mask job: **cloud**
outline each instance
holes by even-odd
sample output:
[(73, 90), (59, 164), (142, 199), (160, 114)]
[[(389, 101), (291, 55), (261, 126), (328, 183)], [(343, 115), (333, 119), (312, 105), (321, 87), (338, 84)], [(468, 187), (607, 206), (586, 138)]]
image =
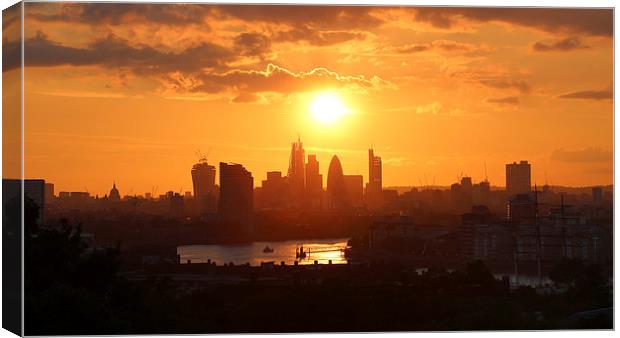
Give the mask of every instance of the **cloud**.
[[(80, 48), (65, 46), (50, 40), (43, 33), (39, 32), (34, 37), (26, 40), (25, 63), (27, 67), (46, 67), (67, 65), (78, 66), (99, 66), (106, 69), (128, 70), (138, 75), (154, 77), (163, 83), (166, 90), (179, 94), (190, 93), (224, 93), (234, 95), (233, 102), (252, 102), (264, 99), (258, 93), (269, 92), (284, 94), (328, 88), (345, 88), (363, 91), (384, 88), (394, 88), (393, 84), (376, 76), (371, 77), (342, 75), (324, 68), (315, 68), (307, 72), (294, 72), (273, 64), (268, 64), (265, 70), (231, 69), (229, 64), (245, 56), (263, 56), (270, 51), (270, 40), (263, 35), (252, 33), (242, 33), (234, 39), (233, 47), (227, 48), (206, 42), (187, 48), (176, 53), (161, 51), (148, 46), (130, 46), (128, 41), (111, 35), (92, 43), (86, 48)], [(19, 43), (5, 43), (3, 54), (19, 51)], [(5, 70), (16, 68), (19, 64), (4, 63)]]
[(467, 53), (489, 49), (483, 46), (477, 46), (472, 44), (460, 42), (452, 40), (436, 40), (429, 43), (414, 44), (410, 44), (398, 46), (390, 46), (379, 48), (378, 51), (388, 53), (408, 54), (412, 54), (430, 51), (439, 51), (449, 53)]
[(499, 22), (538, 29), (546, 32), (557, 33), (561, 32), (611, 37), (613, 33), (613, 9), (541, 8), (472, 8), (463, 7), (459, 8), (453, 7), (449, 8), (443, 7), (421, 7), (416, 9), (415, 20), (428, 23), (435, 27), (446, 29), (452, 28), (462, 20), (467, 20), (477, 22)]
[(515, 89), (524, 94), (528, 94), (531, 89), (528, 83), (524, 81), (509, 79), (483, 79), (478, 81), (485, 86), (500, 89)]
[(422, 106), (418, 106), (416, 109), (416, 113), (419, 114), (436, 114), (440, 113), (443, 107), (440, 102), (432, 102), (432, 103)]
[(600, 148), (596, 147), (589, 147), (579, 150), (571, 150), (558, 149), (554, 151), (551, 155), (552, 160), (561, 162), (582, 163), (605, 162), (613, 162), (613, 151), (608, 150), (604, 150)]
[(416, 162), (407, 157), (403, 157), (402, 156), (398, 157), (391, 157), (383, 159), (383, 164), (397, 167), (408, 166), (415, 166)]
[(518, 105), (519, 103), (519, 97), (515, 96), (508, 96), (510, 97), (496, 98), (490, 98), (486, 99), (486, 102), (495, 104), (506, 105)]
[(540, 52), (560, 51), (564, 52), (579, 49), (587, 49), (591, 46), (583, 45), (579, 39), (575, 37), (566, 38), (552, 43), (537, 42), (532, 46), (533, 50)]
[[(177, 53), (163, 52), (148, 46), (142, 46), (136, 47), (130, 46), (128, 41), (111, 35), (93, 42), (86, 48), (80, 48), (65, 46), (50, 40), (43, 33), (39, 32), (35, 36), (25, 41), (25, 66), (30, 67), (46, 67), (66, 65), (78, 66), (97, 65), (107, 68), (127, 68), (138, 74), (158, 74), (176, 71), (193, 72), (208, 68), (224, 68), (227, 62), (235, 60), (239, 54), (247, 54), (246, 45), (234, 50), (206, 42), (201, 43)], [(19, 48), (19, 43), (5, 45), (7, 54)], [(19, 67), (19, 64), (8, 64), (3, 66), (3, 71)]]
[(580, 91), (569, 93), (562, 95), (558, 96), (558, 98), (565, 99), (579, 99), (602, 100), (613, 100), (613, 90), (586, 90), (584, 91)]
[(374, 15), (373, 12), (381, 8), (366, 6), (324, 6), (282, 5), (275, 6), (269, 5), (221, 5), (219, 6), (213, 6), (214, 10), (220, 17), (227, 18), (234, 18), (246, 21), (253, 22), (284, 24), (297, 28), (302, 27), (308, 27), (321, 30), (339, 30), (360, 29), (364, 30), (376, 27), (384, 23), (382, 19)]
[(241, 55), (248, 56), (262, 56), (266, 54), (271, 52), (271, 40), (266, 36), (262, 34), (256, 33), (242, 33), (234, 38), (234, 44)]
[(146, 24), (159, 31), (161, 26), (174, 27), (196, 25), (200, 31), (211, 31), (211, 25), (216, 26), (224, 21), (237, 20), (243, 22), (225, 23), (232, 25), (249, 36), (258, 37), (254, 32), (258, 28), (269, 42), (305, 42), (311, 45), (324, 46), (336, 44), (352, 40), (361, 40), (366, 38), (366, 31), (383, 23), (382, 19), (372, 15), (371, 7), (310, 6), (225, 5), (185, 4), (160, 4), (80, 3), (65, 4), (43, 3), (29, 4), (29, 17), (42, 22), (78, 23), (91, 25), (99, 30), (116, 26), (134, 26), (138, 24)]
[(252, 98), (258, 98), (255, 94), (269, 92), (284, 94), (311, 91), (328, 88), (350, 88), (358, 90), (377, 90), (392, 87), (391, 83), (376, 76), (369, 78), (360, 75), (354, 76), (342, 75), (324, 68), (316, 68), (306, 72), (293, 72), (285, 68), (272, 64), (268, 64), (265, 70), (246, 70), (236, 69), (221, 73), (211, 72), (205, 72), (191, 75), (187, 77), (180, 76), (168, 78), (168, 88), (177, 92), (198, 93), (212, 93), (233, 92), (236, 96), (235, 101), (247, 102)]
[(207, 26), (205, 20), (213, 7), (206, 5), (178, 4), (150, 4), (142, 3), (138, 4), (124, 3), (28, 3), (27, 7), (30, 17), (43, 21), (78, 23), (93, 25), (99, 25), (106, 24), (115, 26), (125, 24), (148, 23), (163, 25), (180, 25), (201, 24), (204, 30)]
[(318, 31), (306, 26), (298, 27), (288, 30), (274, 33), (273, 39), (278, 42), (305, 42), (312, 45), (319, 46), (325, 46), (332, 45), (353, 40), (362, 40), (366, 38), (365, 34), (359, 32), (339, 31)]

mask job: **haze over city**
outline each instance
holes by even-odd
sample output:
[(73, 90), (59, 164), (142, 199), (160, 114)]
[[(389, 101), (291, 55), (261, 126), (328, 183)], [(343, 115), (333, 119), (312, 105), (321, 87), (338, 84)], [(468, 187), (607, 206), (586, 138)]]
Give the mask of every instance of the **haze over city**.
[[(98, 4), (28, 3), (25, 24), (25, 177), (46, 179), (62, 190), (107, 194), (113, 181), (126, 193), (143, 194), (158, 185), (160, 191), (192, 190), (189, 169), (198, 159), (196, 150), (208, 155), (210, 163), (238, 162), (251, 171), (257, 187), (268, 171), (287, 171), (290, 145), (300, 134), (308, 153), (316, 154), (324, 177), (333, 154), (338, 156), (346, 173), (367, 176), (367, 149), (372, 146), (383, 159), (383, 186), (419, 186), (421, 181), (449, 187), (463, 173), (480, 182), (486, 175), (493, 186), (505, 186), (505, 164), (526, 159), (532, 164), (532, 183), (571, 186), (608, 185), (613, 181), (613, 90), (612, 16), (610, 10), (524, 9), (333, 7), (252, 6), (110, 5), (105, 12), (97, 9)], [(6, 65), (2, 76), (9, 80), (19, 76), (19, 67)], [(5, 47), (9, 52), (16, 41), (7, 41)], [(17, 29), (8, 21), (5, 30)]]

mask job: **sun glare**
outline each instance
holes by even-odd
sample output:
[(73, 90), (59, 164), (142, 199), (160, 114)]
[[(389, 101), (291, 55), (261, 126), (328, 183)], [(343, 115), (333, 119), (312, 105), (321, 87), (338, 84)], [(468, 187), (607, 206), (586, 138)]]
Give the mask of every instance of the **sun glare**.
[(332, 124), (338, 121), (345, 114), (349, 113), (349, 109), (345, 105), (342, 99), (337, 94), (331, 93), (321, 93), (312, 100), (310, 107), (310, 111), (314, 119), (319, 122), (325, 124)]

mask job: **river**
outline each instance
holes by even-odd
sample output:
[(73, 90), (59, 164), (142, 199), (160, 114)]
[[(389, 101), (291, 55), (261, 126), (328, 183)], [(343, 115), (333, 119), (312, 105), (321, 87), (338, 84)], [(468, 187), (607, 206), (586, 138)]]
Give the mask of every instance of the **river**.
[[(313, 264), (315, 260), (322, 264), (328, 264), (331, 259), (333, 264), (346, 263), (347, 261), (344, 255), (344, 250), (347, 245), (348, 238), (336, 238), (338, 239), (298, 240), (274, 242), (254, 242), (249, 244), (235, 245), (187, 245), (178, 247), (177, 252), (180, 256), (181, 263), (204, 263), (209, 260), (219, 265), (232, 262), (236, 265), (248, 263), (253, 266), (257, 266), (264, 262), (273, 262), (278, 265), (283, 261), (288, 265), (294, 264), (295, 260), (299, 260), (299, 264)], [(303, 259), (296, 259), (296, 249), (303, 244), (303, 251), (310, 253)], [(270, 253), (262, 252), (267, 245), (274, 251)]]
[[(231, 262), (237, 265), (249, 263), (253, 266), (257, 266), (265, 262), (273, 262), (278, 265), (283, 261), (288, 265), (292, 265), (296, 260), (301, 264), (313, 264), (315, 260), (320, 264), (328, 264), (330, 260), (335, 264), (343, 264), (348, 263), (343, 251), (347, 246), (348, 238), (334, 238), (336, 239), (296, 240), (273, 242), (254, 242), (249, 244), (235, 245), (189, 245), (179, 246), (177, 250), (182, 264), (193, 263), (205, 263), (210, 261), (220, 265)], [(493, 272), (495, 278), (500, 278), (505, 275), (509, 276), (511, 285), (536, 285), (539, 280), (536, 276), (528, 274), (519, 274), (518, 281), (514, 273), (508, 272), (503, 273)], [(296, 258), (296, 251), (302, 244), (305, 252), (310, 253), (303, 259)], [(267, 245), (274, 251), (270, 253), (262, 252)], [(543, 283), (547, 284), (552, 283), (546, 275), (543, 279)], [(417, 272), (422, 273), (427, 269), (419, 268)]]

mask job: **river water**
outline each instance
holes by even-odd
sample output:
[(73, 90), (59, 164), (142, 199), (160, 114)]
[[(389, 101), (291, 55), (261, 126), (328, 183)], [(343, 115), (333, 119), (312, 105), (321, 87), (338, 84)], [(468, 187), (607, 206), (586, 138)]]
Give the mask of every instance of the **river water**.
[[(313, 264), (315, 260), (322, 264), (328, 264), (330, 260), (335, 264), (347, 263), (343, 250), (347, 247), (348, 238), (338, 238), (336, 239), (329, 239), (294, 241), (268, 242), (254, 242), (249, 244), (237, 245), (187, 245), (178, 247), (177, 252), (180, 256), (181, 263), (187, 263), (189, 259), (193, 263), (204, 263), (210, 260), (218, 265), (222, 265), (231, 262), (237, 265), (248, 263), (254, 266), (259, 265), (264, 262), (273, 262), (278, 265), (283, 261), (288, 265), (292, 265), (297, 260), (302, 264)], [(310, 253), (303, 259), (296, 259), (296, 249), (303, 244), (303, 251)], [(271, 253), (262, 252), (267, 245), (275, 251)]]
[[(209, 260), (219, 265), (232, 262), (236, 265), (249, 263), (253, 266), (258, 266), (262, 263), (271, 262), (278, 264), (283, 261), (288, 265), (292, 265), (296, 260), (301, 264), (313, 264), (315, 260), (320, 264), (328, 264), (330, 260), (335, 264), (346, 264), (347, 260), (344, 255), (344, 250), (347, 246), (348, 238), (337, 238), (333, 239), (307, 240), (302, 241), (256, 242), (240, 245), (191, 245), (179, 246), (177, 250), (182, 264), (190, 263), (205, 263)], [(499, 273), (494, 273), (495, 278), (500, 278), (505, 275), (509, 276), (511, 285), (534, 285), (538, 284), (537, 276), (521, 274), (517, 277), (514, 273)], [(296, 258), (296, 250), (303, 244), (304, 251), (310, 253), (303, 259)], [(262, 252), (266, 246), (275, 249), (272, 253)], [(552, 283), (548, 277), (544, 277), (542, 282), (546, 284)], [(426, 268), (415, 269), (419, 273), (423, 273)]]

